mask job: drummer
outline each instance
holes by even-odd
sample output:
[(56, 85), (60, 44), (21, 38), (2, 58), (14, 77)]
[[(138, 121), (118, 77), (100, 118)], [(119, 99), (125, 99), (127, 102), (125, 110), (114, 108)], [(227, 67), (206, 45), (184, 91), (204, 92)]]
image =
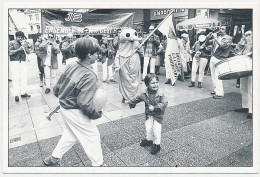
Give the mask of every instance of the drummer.
[[(248, 76), (246, 77), (242, 77), (240, 83), (240, 89), (242, 96), (242, 108), (234, 110), (236, 111), (234, 112), (243, 112), (248, 113), (247, 118), (252, 119), (252, 76)], [(253, 46), (252, 39), (252, 31), (248, 31), (246, 32), (245, 33), (245, 38), (244, 36), (245, 45), (243, 49), (242, 50), (242, 55), (252, 55), (252, 50)]]
[(213, 84), (214, 90), (210, 93), (212, 94), (214, 99), (223, 99), (224, 97), (224, 93), (222, 80), (220, 80), (218, 79), (219, 71), (216, 67), (215, 65), (222, 60), (229, 57), (229, 55), (231, 51), (232, 38), (228, 35), (226, 33), (226, 28), (225, 26), (221, 26), (218, 32), (213, 34), (214, 33), (210, 33), (207, 37), (208, 38), (214, 38), (208, 42), (210, 42), (212, 43), (211, 56), (210, 64), (211, 76)]

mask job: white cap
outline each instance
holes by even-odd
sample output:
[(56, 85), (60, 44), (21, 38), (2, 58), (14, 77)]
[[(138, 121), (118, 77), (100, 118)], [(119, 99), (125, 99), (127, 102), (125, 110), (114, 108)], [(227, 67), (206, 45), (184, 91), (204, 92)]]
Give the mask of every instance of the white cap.
[(200, 43), (201, 42), (204, 42), (206, 40), (206, 36), (204, 35), (200, 35), (198, 39)]
[(149, 30), (154, 30), (154, 26), (151, 25), (149, 28)]

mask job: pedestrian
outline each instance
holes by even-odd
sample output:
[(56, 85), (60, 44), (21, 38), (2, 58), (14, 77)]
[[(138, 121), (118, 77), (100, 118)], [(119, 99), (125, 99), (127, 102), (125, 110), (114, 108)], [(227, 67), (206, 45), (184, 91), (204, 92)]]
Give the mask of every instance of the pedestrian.
[(199, 69), (198, 88), (202, 88), (202, 84), (204, 75), (204, 71), (209, 59), (210, 59), (210, 49), (208, 45), (208, 41), (206, 41), (206, 36), (202, 34), (198, 36), (198, 41), (196, 41), (192, 48), (195, 52), (192, 63), (192, 70), (191, 85), (188, 87), (195, 87), (195, 83), (198, 67)]
[(113, 47), (115, 51), (115, 55), (116, 54), (119, 47), (120, 39), (119, 37), (122, 30), (119, 28), (118, 30), (117, 28), (117, 32), (116, 35), (113, 40)]
[(58, 68), (58, 64), (57, 55), (60, 51), (59, 49), (59, 45), (55, 42), (53, 33), (49, 33), (48, 35), (48, 39), (40, 44), (39, 48), (43, 55), (43, 60), (45, 79), (45, 84), (46, 88), (45, 93), (47, 94), (51, 91), (50, 88), (51, 84), (55, 84), (56, 82), (56, 73)]
[(160, 66), (162, 65), (162, 61), (164, 60), (165, 49), (163, 45), (164, 42), (162, 38), (162, 41), (160, 43), (159, 48), (158, 46), (157, 56), (155, 64), (155, 74), (158, 75), (159, 75), (160, 71)]
[[(143, 72), (142, 79), (144, 79), (147, 73), (147, 68), (150, 67), (150, 73), (155, 73), (155, 66), (157, 55), (157, 51), (160, 44), (160, 40), (158, 35), (154, 34), (152, 34), (149, 38), (144, 44), (144, 61)], [(149, 29), (149, 33), (150, 33), (154, 30), (154, 26), (150, 26)]]
[(185, 73), (187, 73), (189, 68), (188, 67), (188, 63), (192, 60), (191, 55), (190, 44), (189, 39), (189, 35), (187, 33), (183, 33), (182, 35), (181, 33), (181, 39), (178, 40), (179, 51), (180, 53), (179, 52), (181, 62), (181, 66), (182, 66), (180, 78), (181, 81), (185, 81)]
[(108, 67), (107, 63), (108, 59), (108, 39), (106, 35), (103, 35), (102, 39), (101, 40), (101, 46), (100, 53), (101, 57), (100, 60), (102, 64), (103, 76), (103, 82), (107, 82), (108, 76)]
[(112, 76), (112, 75), (114, 72), (114, 66), (115, 54), (116, 52), (113, 46), (113, 38), (110, 38), (109, 34), (108, 37), (108, 47), (107, 45), (108, 53), (108, 57), (107, 64), (108, 70), (107, 68), (108, 72), (108, 77), (106, 77), (110, 80), (108, 81), (115, 82), (116, 82)]
[(26, 93), (27, 87), (27, 70), (26, 57), (26, 53), (29, 53), (30, 44), (24, 40), (25, 36), (23, 32), (18, 30), (15, 34), (16, 38), (15, 40), (9, 42), (9, 46), (10, 66), (12, 75), (13, 87), (13, 92), (15, 96), (15, 101), (19, 103), (19, 98), (21, 94), (21, 98), (27, 98), (32, 96)]
[(98, 87), (98, 80), (96, 74), (95, 74), (91, 65), (97, 59), (100, 46), (95, 38), (90, 37), (88, 38), (78, 38), (75, 45), (75, 52), (79, 60), (68, 65), (64, 72), (59, 79), (53, 90), (55, 96), (59, 98), (59, 102), (61, 106), (61, 111), (63, 119), (66, 122), (62, 136), (52, 154), (44, 160), (44, 164), (48, 166), (59, 166), (60, 160), (63, 156), (78, 140), (81, 144), (85, 152), (91, 161), (93, 166), (101, 166), (103, 163), (103, 157), (99, 131), (93, 119), (99, 119), (102, 115), (102, 111), (97, 111), (93, 102), (93, 98)]
[(61, 51), (63, 56), (63, 60), (62, 62), (65, 66), (66, 62), (67, 59), (75, 57), (74, 46), (74, 40), (73, 35), (72, 33), (68, 33), (66, 37), (66, 41), (63, 42), (61, 47)]
[(146, 133), (146, 138), (141, 141), (140, 146), (144, 147), (148, 146), (152, 146), (151, 154), (155, 155), (156, 154), (160, 151), (161, 147), (160, 148), (161, 140), (161, 131), (164, 114), (166, 108), (168, 104), (168, 102), (165, 97), (162, 91), (159, 87), (159, 77), (154, 74), (147, 74), (144, 80), (145, 84), (147, 88), (145, 90), (135, 97), (125, 102), (129, 104), (130, 109), (135, 107), (137, 103), (141, 102), (145, 102), (145, 113), (146, 119), (145, 123)]
[(42, 42), (42, 37), (40, 34), (37, 38), (37, 40), (35, 44), (35, 51), (37, 58), (37, 62), (39, 71), (40, 81), (40, 87), (43, 87), (44, 83), (43, 85), (44, 75), (44, 70), (43, 61), (42, 63), (43, 58), (42, 51), (41, 53), (39, 47)]
[(226, 33), (226, 26), (221, 26), (219, 31), (218, 33), (213, 35), (211, 32), (208, 36), (209, 38), (212, 37), (213, 37), (213, 39), (208, 41), (212, 43), (211, 55), (210, 64), (211, 76), (214, 89), (215, 90), (210, 93), (212, 94), (214, 99), (223, 99), (224, 97), (223, 81), (219, 79), (218, 80), (219, 70), (215, 65), (222, 60), (229, 57), (231, 50), (232, 38), (228, 35)]
[[(240, 89), (242, 97), (242, 108), (234, 110), (236, 111), (234, 112), (243, 112), (248, 113), (247, 116), (247, 118), (252, 119), (252, 75), (250, 76), (240, 78)], [(247, 55), (252, 56), (253, 44), (252, 31), (246, 31), (245, 34), (244, 41), (245, 39), (245, 45), (243, 49), (242, 50), (242, 55)]]

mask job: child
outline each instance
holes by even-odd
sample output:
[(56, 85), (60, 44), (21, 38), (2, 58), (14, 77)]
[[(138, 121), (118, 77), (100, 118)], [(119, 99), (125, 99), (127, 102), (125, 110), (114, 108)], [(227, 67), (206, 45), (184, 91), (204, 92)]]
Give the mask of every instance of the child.
[(135, 107), (136, 104), (142, 101), (146, 102), (145, 103), (145, 110), (146, 120), (145, 124), (146, 130), (146, 139), (143, 139), (139, 146), (143, 146), (142, 147), (153, 145), (152, 146), (151, 154), (155, 155), (156, 154), (160, 151), (161, 135), (161, 125), (163, 120), (164, 114), (166, 108), (168, 103), (165, 98), (163, 92), (162, 94), (162, 90), (159, 89), (159, 77), (154, 74), (147, 74), (144, 80), (147, 89), (146, 89), (136, 97), (128, 101), (125, 102), (129, 104), (130, 109)]
[(97, 77), (93, 70), (91, 64), (94, 63), (98, 56), (97, 52), (101, 49), (96, 39), (91, 37), (87, 38), (80, 38), (76, 41), (75, 52), (79, 59), (80, 60), (69, 64), (59, 79), (53, 90), (55, 96), (59, 98), (59, 104), (60, 102), (62, 116), (66, 125), (61, 138), (51, 156), (47, 157), (44, 161), (44, 164), (48, 166), (55, 166), (59, 165), (59, 162), (63, 155), (79, 140), (85, 151), (92, 163), (92, 166), (102, 166), (103, 160), (99, 131), (92, 119), (97, 119), (102, 116), (102, 112), (96, 110), (93, 100), (94, 95), (98, 87), (98, 83)]

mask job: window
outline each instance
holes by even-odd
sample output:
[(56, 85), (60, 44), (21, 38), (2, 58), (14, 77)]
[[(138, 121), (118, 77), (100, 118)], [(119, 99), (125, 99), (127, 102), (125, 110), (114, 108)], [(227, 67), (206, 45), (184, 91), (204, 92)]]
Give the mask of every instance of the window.
[(37, 29), (40, 29), (40, 26), (38, 25), (36, 25)]
[(39, 14), (35, 14), (36, 20), (39, 21)]
[(31, 21), (33, 20), (32, 15), (29, 15), (30, 22)]
[(31, 31), (33, 31), (33, 26), (31, 24), (30, 28), (31, 26)]

